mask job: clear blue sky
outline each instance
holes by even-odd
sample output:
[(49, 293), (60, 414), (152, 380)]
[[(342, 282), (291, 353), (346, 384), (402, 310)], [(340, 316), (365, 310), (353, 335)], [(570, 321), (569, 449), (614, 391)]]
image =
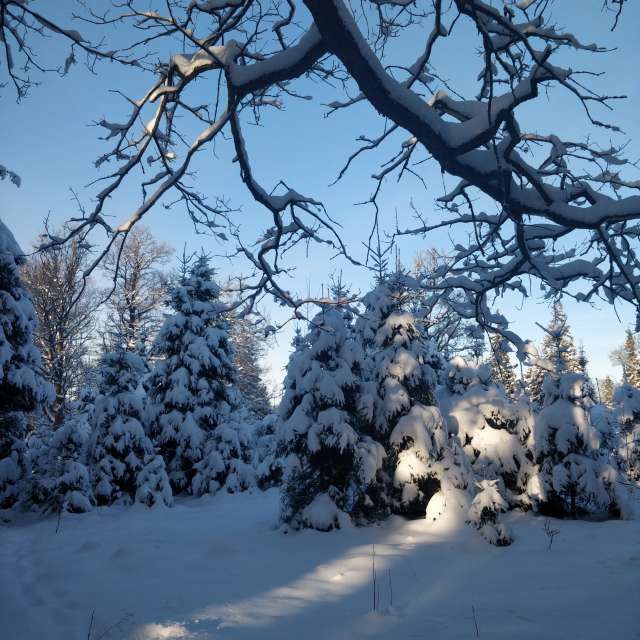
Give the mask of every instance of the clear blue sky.
[[(48, 215), (55, 227), (77, 211), (69, 190), (73, 188), (87, 206), (96, 190), (84, 186), (97, 175), (92, 162), (108, 148), (99, 138), (105, 131), (89, 125), (99, 120), (123, 121), (127, 110), (122, 99), (107, 90), (118, 88), (133, 97), (142, 96), (150, 79), (114, 65), (100, 64), (95, 75), (79, 64), (64, 79), (49, 74), (28, 98), (17, 104), (8, 86), (1, 90), (0, 161), (22, 176), (22, 188), (0, 181), (0, 214), (25, 248), (42, 229), (43, 218)], [(329, 187), (346, 157), (356, 148), (355, 138), (361, 134), (372, 135), (381, 131), (382, 123), (370, 107), (364, 105), (323, 119), (323, 103), (339, 97), (325, 88), (301, 84), (300, 92), (314, 94), (314, 101), (287, 101), (285, 111), (267, 113), (260, 128), (247, 127), (244, 132), (257, 176), (268, 189), (281, 178), (299, 191), (323, 201), (331, 215), (343, 224), (343, 236), (358, 259), (365, 256), (361, 245), (371, 225), (371, 209), (354, 205), (368, 197), (374, 185), (369, 176), (377, 169), (381, 156), (364, 157), (342, 183)], [(637, 33), (640, 16), (639, 3), (627, 3), (623, 22), (613, 34), (609, 33), (610, 18), (600, 13), (601, 0), (556, 1), (555, 19), (585, 41), (618, 48), (607, 55), (581, 53), (574, 65), (607, 72), (596, 84), (603, 92), (629, 95), (628, 101), (617, 103), (615, 113), (608, 115), (623, 129), (630, 140), (628, 155), (634, 159), (640, 158), (640, 76), (636, 70), (640, 61), (640, 45)], [(620, 307), (617, 312), (604, 302), (597, 309), (569, 302), (565, 303), (576, 340), (585, 342), (593, 376), (620, 375), (609, 363), (608, 353), (622, 341), (624, 330), (635, 321), (630, 307)], [(253, 202), (240, 181), (228, 147), (219, 146), (216, 159), (210, 149), (198, 158), (197, 188), (211, 195), (224, 195), (243, 210), (237, 218), (247, 239), (270, 225), (270, 215)], [(442, 194), (443, 186), (439, 170), (434, 165), (423, 167), (427, 190), (410, 178), (398, 183), (388, 180), (380, 201), (384, 228), (393, 229), (395, 216), (408, 225), (411, 221), (409, 202), (413, 201), (422, 212), (431, 212), (433, 200)], [(318, 294), (332, 272), (340, 269), (356, 291), (366, 291), (371, 278), (366, 271), (330, 259), (330, 255), (314, 246), (308, 255), (298, 252), (296, 273), (287, 287), (302, 293)], [(577, 105), (556, 93), (524, 111), (520, 121), (530, 129), (582, 139), (587, 131), (586, 121)], [(208, 236), (196, 235), (184, 213), (177, 209), (168, 212), (159, 207), (144, 219), (158, 237), (180, 250), (184, 244), (222, 255), (233, 248)], [(435, 60), (438, 71), (470, 96), (472, 83), (480, 67), (480, 59), (472, 57), (476, 35), (470, 31), (463, 39), (446, 44)], [(512, 327), (524, 337), (539, 340), (542, 334), (534, 322), (546, 323), (549, 309), (537, 300), (538, 291), (532, 291), (533, 297), (519, 308), (519, 301), (506, 300), (497, 305), (512, 321)], [(110, 202), (108, 210), (118, 220), (136, 208), (141, 196), (137, 184), (131, 181)], [(436, 247), (446, 251), (451, 239), (444, 233), (436, 233), (427, 238), (410, 238), (400, 243), (401, 258), (408, 263), (419, 248)], [(279, 338), (269, 359), (276, 378), (286, 362), (291, 331), (289, 327)], [(53, 67), (64, 59), (67, 49), (52, 38), (41, 51), (41, 60)], [(54, 6), (61, 22), (79, 29), (68, 17), (76, 4), (71, 0), (62, 0)], [(219, 258), (217, 265), (222, 274), (239, 274), (248, 267)], [(413, 58), (421, 43), (408, 41), (395, 53)], [(283, 311), (274, 307), (271, 312), (276, 319), (283, 318)], [(608, 144), (609, 134), (599, 134), (602, 145)], [(43, 0), (34, 2), (33, 7), (53, 4)], [(205, 100), (210, 92), (205, 85), (200, 90)], [(110, 35), (115, 38), (127, 36), (121, 32)]]

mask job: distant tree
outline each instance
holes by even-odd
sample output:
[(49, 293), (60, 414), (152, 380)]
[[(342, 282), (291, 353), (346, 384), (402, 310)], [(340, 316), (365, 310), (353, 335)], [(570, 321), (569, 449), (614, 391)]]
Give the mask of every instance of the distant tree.
[(542, 343), (541, 356), (548, 363), (550, 370), (537, 366), (532, 366), (527, 369), (524, 376), (526, 390), (533, 404), (540, 407), (544, 405), (544, 381), (549, 373), (557, 377), (566, 372), (578, 372), (578, 359), (573, 338), (562, 303), (556, 299), (552, 305), (552, 311), (550, 320), (546, 327), (542, 327), (545, 333)]
[(635, 336), (631, 330), (627, 330), (626, 337), (622, 349), (622, 357), (619, 359), (623, 369), (623, 380), (635, 388), (640, 388), (640, 357), (638, 353), (638, 346)]
[(515, 372), (515, 366), (511, 361), (509, 355), (511, 348), (508, 342), (500, 334), (495, 334), (490, 337), (490, 348), (489, 365), (494, 380), (502, 385), (508, 396), (513, 398), (518, 394), (519, 384)]
[(611, 407), (613, 403), (614, 391), (615, 386), (613, 380), (608, 374), (605, 378), (599, 381), (599, 390), (600, 402), (606, 406)]
[(167, 264), (174, 250), (168, 244), (157, 241), (148, 227), (136, 226), (121, 242), (117, 243), (107, 255), (103, 263), (103, 269), (106, 275), (113, 280), (113, 291), (106, 304), (109, 312), (107, 328), (111, 338), (124, 343), (127, 350), (131, 351), (145, 347), (151, 341), (162, 323), (162, 310), (168, 294), (168, 278), (162, 267)]
[(588, 369), (589, 361), (583, 344), (581, 343), (577, 351), (576, 364), (576, 372), (583, 374), (585, 381), (585, 389), (587, 396), (595, 402), (596, 400), (596, 391), (595, 386), (589, 374)]
[(229, 317), (230, 335), (234, 350), (234, 364), (237, 370), (237, 387), (243, 399), (252, 413), (261, 418), (271, 412), (271, 407), (266, 380), (266, 370), (262, 362), (266, 349), (266, 341), (263, 327), (248, 318)]
[(77, 399), (80, 388), (85, 384), (88, 372), (91, 344), (95, 337), (96, 311), (99, 300), (97, 290), (84, 280), (84, 272), (88, 265), (90, 256), (89, 250), (77, 238), (64, 245), (36, 253), (23, 267), (23, 278), (30, 292), (38, 319), (38, 325), (34, 332), (34, 340), (42, 355), (43, 371), (53, 386), (56, 398), (52, 408), (54, 423), (59, 426), (63, 421), (68, 404)]
[(10, 507), (20, 498), (20, 486), (27, 473), (26, 452), (24, 439), (26, 434), (26, 421), (25, 414), (53, 400), (53, 390), (41, 373), (41, 363), (39, 351), (33, 341), (33, 334), (36, 329), (36, 316), (30, 296), (20, 277), (19, 266), (24, 263), (22, 252), (8, 228), (0, 220), (0, 508)]

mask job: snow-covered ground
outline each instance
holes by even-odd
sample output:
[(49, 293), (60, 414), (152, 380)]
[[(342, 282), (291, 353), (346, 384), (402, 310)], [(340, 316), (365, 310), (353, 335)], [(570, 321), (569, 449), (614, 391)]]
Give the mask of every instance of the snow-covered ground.
[[(279, 494), (275, 490), (178, 502), (173, 509), (138, 507), (64, 516), (57, 534), (55, 518), (28, 524), (13, 523), (0, 527), (0, 637), (10, 640), (91, 640), (252, 639), (324, 638), (463, 639), (640, 639), (640, 521), (581, 522), (553, 521), (551, 526), (559, 531), (549, 551), (543, 518), (517, 512), (507, 518), (517, 538), (507, 549), (490, 546), (477, 533), (451, 518), (434, 523), (393, 519), (381, 526), (326, 533), (306, 531), (286, 535), (275, 529)], [(379, 609), (373, 613), (372, 565), (374, 547)]]

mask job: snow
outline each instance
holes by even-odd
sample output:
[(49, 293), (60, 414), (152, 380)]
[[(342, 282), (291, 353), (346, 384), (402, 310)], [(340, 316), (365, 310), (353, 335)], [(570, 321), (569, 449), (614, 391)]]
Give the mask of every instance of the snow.
[[(489, 545), (464, 523), (465, 509), (452, 510), (436, 521), (391, 519), (376, 527), (340, 529), (327, 534), (311, 530), (286, 534), (275, 528), (279, 510), (278, 491), (267, 491), (210, 497), (179, 499), (173, 509), (111, 508), (80, 515), (63, 515), (57, 535), (55, 518), (8, 523), (0, 528), (0, 606), (4, 638), (25, 640), (86, 638), (93, 612), (92, 639), (125, 640), (289, 639), (414, 638), (461, 639), (475, 637), (474, 612), (481, 638), (496, 640), (631, 638), (638, 629), (637, 598), (640, 588), (640, 521), (579, 522), (551, 520), (551, 528), (560, 530), (549, 551), (543, 518), (517, 512), (504, 517), (516, 541), (505, 549)], [(379, 611), (372, 612), (371, 580), (374, 544), (379, 594)], [(389, 584), (394, 592), (391, 606)]]

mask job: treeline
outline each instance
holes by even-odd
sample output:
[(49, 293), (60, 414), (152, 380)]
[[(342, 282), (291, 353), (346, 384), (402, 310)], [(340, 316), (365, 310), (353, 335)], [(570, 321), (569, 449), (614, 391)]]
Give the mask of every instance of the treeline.
[[(95, 329), (95, 297), (59, 266), (86, 249), (71, 245), (57, 255), (37, 257), (46, 268), (24, 263), (11, 237), (4, 233), (0, 250), (1, 329), (0, 507), (76, 513), (114, 504), (172, 505), (173, 497), (281, 486), (283, 524), (294, 529), (310, 527), (326, 531), (348, 523), (367, 524), (394, 515), (437, 518), (445, 508), (456, 508), (489, 542), (505, 546), (513, 539), (500, 515), (510, 509), (528, 509), (558, 517), (626, 517), (631, 513), (629, 489), (640, 479), (640, 392), (628, 381), (617, 388), (608, 405), (602, 403), (588, 375), (584, 349), (576, 351), (562, 306), (556, 300), (540, 351), (539, 365), (518, 376), (505, 340), (492, 336), (485, 354), (483, 333), (430, 295), (416, 293), (414, 275), (382, 264), (373, 291), (356, 301), (340, 282), (334, 282), (317, 315), (297, 330), (278, 411), (271, 413), (259, 361), (263, 340), (252, 321), (231, 313), (206, 255), (183, 260), (180, 272), (167, 276), (158, 268), (170, 254), (163, 248), (152, 252), (148, 235), (132, 259), (120, 247), (122, 272), (107, 262), (114, 276), (107, 326), (102, 330), (100, 356), (92, 367), (87, 355)], [(72, 340), (64, 322), (80, 330)]]

